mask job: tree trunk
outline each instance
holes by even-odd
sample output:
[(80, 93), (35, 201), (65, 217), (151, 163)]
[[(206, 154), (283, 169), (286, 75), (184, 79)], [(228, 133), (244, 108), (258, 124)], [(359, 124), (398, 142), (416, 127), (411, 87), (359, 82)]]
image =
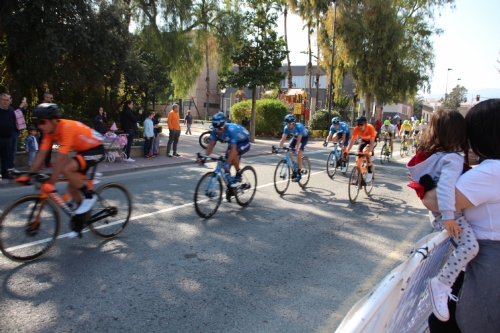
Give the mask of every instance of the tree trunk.
[(355, 114), (357, 105), (358, 95), (355, 93), (354, 92), (353, 99), (353, 106), (351, 118), (351, 127), (354, 127), (354, 123), (356, 115)]
[(307, 101), (306, 108), (311, 108), (311, 95), (312, 97), (311, 88), (312, 64), (312, 59), (311, 38), (311, 23), (309, 22), (307, 26), (308, 28), (308, 51), (309, 59), (307, 68), (308, 72), (307, 82), (306, 87), (309, 87), (308, 91), (306, 91), (307, 95)]
[[(315, 112), (318, 108), (319, 96), (319, 90), (320, 70), (320, 64), (319, 60), (320, 56), (320, 47), (319, 42), (317, 42), (317, 56), (316, 61), (317, 59), (316, 79), (316, 89), (315, 104), (315, 108), (314, 106)], [(317, 26), (317, 41), (320, 41), (319, 40), (319, 32), (320, 24), (318, 19)]]
[(209, 108), (210, 85), (209, 70), (209, 66), (208, 47), (208, 41), (207, 39), (206, 46), (206, 71), (206, 105), (205, 120), (208, 120)]
[(372, 97), (370, 93), (366, 93), (365, 101), (366, 105), (365, 115), (367, 119), (367, 122), (370, 123), (371, 119), (371, 97)]
[(257, 87), (255, 85), (252, 90), (252, 105), (250, 123), (250, 142), (253, 143), (254, 143), (255, 139), (255, 135), (256, 115), (256, 91)]
[[(292, 89), (293, 84), (292, 77), (291, 63), (290, 60), (289, 53), (287, 53), (288, 76), (288, 89)], [(285, 1), (284, 20), (284, 27), (285, 37), (286, 49), (289, 50), (288, 46), (287, 35), (287, 4)]]

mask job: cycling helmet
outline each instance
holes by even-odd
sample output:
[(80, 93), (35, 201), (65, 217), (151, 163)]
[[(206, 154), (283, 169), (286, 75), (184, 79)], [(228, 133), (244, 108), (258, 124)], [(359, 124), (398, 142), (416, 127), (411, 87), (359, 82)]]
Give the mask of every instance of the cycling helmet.
[(340, 123), (340, 119), (338, 117), (334, 117), (332, 120), (332, 124), (339, 124)]
[(54, 119), (59, 118), (63, 115), (62, 114), (57, 105), (52, 103), (42, 103), (37, 106), (34, 111), (34, 115), (33, 117), (34, 121), (38, 120), (39, 119)]
[(286, 115), (284, 119), (285, 123), (289, 124), (290, 123), (295, 122), (296, 120), (295, 116), (293, 114), (290, 114)]
[(218, 129), (222, 128), (225, 124), (226, 122), (226, 118), (222, 112), (218, 112), (220, 113), (215, 114), (212, 119), (212, 124), (214, 128)]
[(359, 124), (363, 124), (367, 122), (367, 118), (364, 116), (359, 116), (358, 118), (357, 116), (356, 122), (359, 126)]
[(409, 121), (408, 120), (404, 120), (403, 124), (409, 124)]
[(421, 123), (425, 123), (426, 122), (424, 118), (422, 118), (421, 121)]
[(420, 123), (419, 119), (418, 121), (417, 119), (415, 122), (416, 125), (419, 125)]
[(390, 120), (385, 120), (384, 123), (385, 126), (389, 126), (391, 124)]

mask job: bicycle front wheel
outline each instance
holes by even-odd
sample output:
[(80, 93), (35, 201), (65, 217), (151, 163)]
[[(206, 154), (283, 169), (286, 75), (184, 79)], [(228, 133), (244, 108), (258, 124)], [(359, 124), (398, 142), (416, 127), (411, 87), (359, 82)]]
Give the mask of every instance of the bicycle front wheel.
[(242, 181), (240, 186), (235, 189), (233, 188), (235, 195), (237, 203), (241, 206), (247, 206), (252, 201), (256, 191), (257, 185), (257, 178), (255, 170), (250, 166), (245, 166), (241, 171)]
[(400, 156), (403, 157), (404, 157), (404, 142), (402, 142), (400, 148)]
[(345, 160), (344, 162), (342, 157), (341, 156), (341, 160), (343, 164), (342, 165), (344, 168), (345, 166), (345, 171), (341, 171), (344, 176), (347, 173), (349, 164), (349, 155), (347, 155)]
[(286, 160), (281, 160), (278, 164), (275, 170), (274, 177), (274, 186), (277, 192), (277, 193), (281, 195), (285, 193), (289, 185), (290, 181), (290, 169), (287, 164)]
[(303, 188), (307, 185), (308, 182), (310, 177), (310, 173), (311, 169), (310, 162), (309, 158), (307, 156), (303, 156), (302, 159), (302, 169), (301, 171), (302, 173), (300, 181), (298, 182), (300, 187)]
[(53, 201), (46, 199), (42, 201), (38, 195), (28, 195), (13, 201), (10, 205), (6, 207), (0, 218), (0, 250), (6, 257), (14, 261), (21, 262), (27, 262), (37, 259), (47, 253), (54, 244), (60, 231), (61, 223), (61, 219), (58, 207)]
[(88, 227), (93, 235), (102, 239), (109, 239), (117, 236), (123, 231), (129, 222), (132, 211), (132, 199), (130, 194), (126, 187), (118, 183), (108, 183), (98, 188), (96, 192), (98, 199), (88, 214)]
[(215, 172), (209, 172), (202, 177), (197, 185), (194, 196), (195, 209), (198, 215), (203, 218), (208, 218), (214, 215), (218, 209), (220, 205), (222, 200), (222, 196), (223, 192), (222, 183), (220, 179)]
[(355, 166), (352, 171), (351, 174), (349, 182), (348, 189), (349, 199), (351, 203), (355, 203), (356, 200), (359, 192), (359, 188), (361, 180), (361, 176), (359, 167)]
[(331, 151), (333, 152), (330, 152), (327, 159), (327, 163), (326, 167), (328, 176), (331, 178), (333, 178), (336, 172), (337, 166), (337, 160), (335, 152)]

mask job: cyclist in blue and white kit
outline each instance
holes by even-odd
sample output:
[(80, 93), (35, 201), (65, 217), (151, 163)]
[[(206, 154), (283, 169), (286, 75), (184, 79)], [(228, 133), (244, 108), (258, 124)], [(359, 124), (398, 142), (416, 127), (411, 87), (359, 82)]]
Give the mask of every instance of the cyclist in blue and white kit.
[[(324, 146), (326, 147), (328, 143), (331, 139), (332, 143), (338, 142), (338, 140), (344, 141), (343, 142), (343, 144), (345, 148), (348, 144), (350, 136), (350, 130), (348, 125), (343, 122), (340, 122), (340, 120), (337, 116), (332, 119), (332, 126), (330, 127), (330, 131), (328, 136), (326, 140), (325, 141)], [(344, 139), (344, 135), (345, 133), (345, 137)]]
[(226, 118), (221, 111), (212, 117), (212, 123), (213, 129), (210, 138), (210, 142), (206, 149), (205, 155), (210, 155), (217, 141), (217, 137), (227, 142), (228, 142), (228, 148), (226, 154), (227, 163), (230, 169), (233, 164), (236, 170), (236, 175), (230, 187), (238, 187), (241, 183), (240, 162), (238, 157), (249, 151), (251, 146), (249, 138), (249, 133), (242, 125), (231, 123), (226, 123)]
[(308, 131), (303, 124), (297, 123), (294, 114), (288, 114), (284, 120), (286, 124), (284, 130), (282, 138), (279, 144), (280, 147), (282, 147), (288, 135), (292, 133), (293, 137), (288, 146), (290, 148), (294, 148), (298, 145), (298, 172), (296, 177), (296, 181), (300, 181), (301, 177), (302, 163), (302, 155), (306, 145), (308, 141)]
[[(340, 140), (344, 147), (347, 147), (350, 137), (350, 130), (348, 125), (343, 122), (340, 122), (340, 120), (337, 116), (332, 119), (332, 126), (330, 127), (330, 131), (328, 136), (323, 145), (327, 147), (328, 143), (330, 140), (334, 143)], [(345, 172), (347, 168), (345, 161), (342, 161), (342, 172)], [(345, 134), (345, 139), (344, 137)]]

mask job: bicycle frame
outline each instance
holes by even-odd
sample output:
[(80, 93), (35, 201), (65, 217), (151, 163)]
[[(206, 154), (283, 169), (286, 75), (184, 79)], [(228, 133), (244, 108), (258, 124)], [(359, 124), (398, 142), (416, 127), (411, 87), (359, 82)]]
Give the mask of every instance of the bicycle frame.
[(294, 148), (278, 147), (272, 146), (272, 149), (273, 153), (277, 154), (279, 150), (285, 150), (286, 154), (285, 153), (286, 166), (292, 168), (294, 172), (297, 172), (298, 166), (298, 165), (293, 159), (290, 155), (291, 152), (295, 152), (297, 150)]
[[(221, 175), (226, 174), (226, 171), (222, 172), (223, 168), (222, 167), (222, 163), (224, 163), (227, 161), (224, 157), (220, 156), (221, 157), (204, 156), (199, 153), (198, 154), (198, 159), (208, 159), (217, 162), (214, 170), (212, 171), (215, 173), (215, 177), (211, 180), (207, 186), (206, 192), (209, 193), (213, 193), (216, 191), (217, 183), (216, 179), (221, 178), (226, 186), (226, 188), (230, 188), (228, 178)], [(229, 170), (228, 169), (227, 174), (229, 174)]]

